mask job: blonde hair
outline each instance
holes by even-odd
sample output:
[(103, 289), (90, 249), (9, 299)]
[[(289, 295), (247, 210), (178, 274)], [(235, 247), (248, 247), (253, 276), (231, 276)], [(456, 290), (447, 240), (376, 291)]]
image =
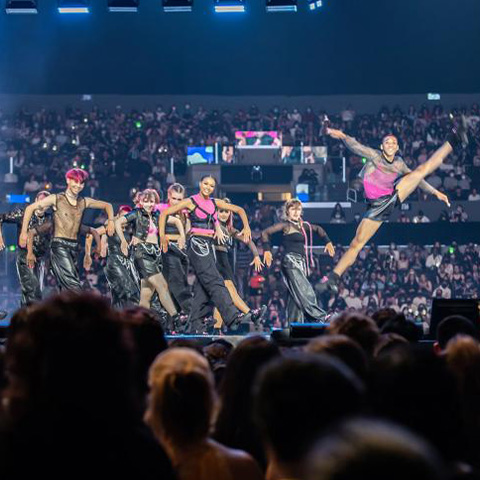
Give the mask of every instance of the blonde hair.
[(207, 360), (195, 351), (188, 348), (171, 348), (157, 357), (150, 368), (148, 381), (150, 389), (150, 394), (146, 417), (147, 422), (158, 437), (167, 439), (176, 445), (194, 444), (208, 437), (216, 415), (217, 401), (214, 384), (214, 378)]

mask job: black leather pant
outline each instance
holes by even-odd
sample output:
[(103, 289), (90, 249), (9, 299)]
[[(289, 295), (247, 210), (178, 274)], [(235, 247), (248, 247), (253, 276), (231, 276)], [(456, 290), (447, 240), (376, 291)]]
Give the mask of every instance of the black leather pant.
[(60, 290), (65, 290), (80, 291), (82, 288), (79, 275), (78, 264), (78, 242), (72, 240), (59, 238), (53, 238), (51, 245), (51, 267), (58, 286)]
[(134, 275), (132, 261), (121, 254), (115, 253), (109, 253), (104, 271), (110, 290), (112, 298), (112, 305), (116, 308), (120, 309), (130, 305), (138, 305), (140, 298), (139, 282)]
[(42, 294), (41, 287), (45, 270), (45, 258), (37, 258), (37, 260), (34, 268), (29, 268), (27, 264), (27, 251), (23, 249), (19, 249), (17, 252), (16, 263), (17, 273), (22, 292), (21, 303), (22, 306), (29, 305), (42, 299)]
[(210, 300), (216, 308), (217, 307), (226, 324), (230, 325), (239, 313), (239, 311), (234, 305), (230, 295), (225, 285), (224, 281), (217, 268), (213, 243), (212, 239), (194, 236), (189, 238), (187, 250), (188, 257), (196, 275), (196, 280), (193, 289), (193, 300), (189, 320), (191, 329), (199, 329), (198, 327), (204, 317), (211, 313), (212, 307)]
[(305, 321), (320, 322), (325, 318), (326, 312), (319, 307), (314, 289), (308, 279), (305, 258), (301, 255), (293, 253), (287, 253), (282, 260), (282, 272), (289, 294), (287, 305), (287, 318), (289, 323), (294, 322), (304, 323)]
[(180, 250), (174, 244), (170, 244), (169, 249), (166, 253), (163, 254), (163, 273), (168, 284), (169, 290), (174, 300), (185, 314), (189, 314), (191, 310), (192, 298), (191, 288), (190, 287), (187, 280), (188, 266), (188, 258), (185, 253)]

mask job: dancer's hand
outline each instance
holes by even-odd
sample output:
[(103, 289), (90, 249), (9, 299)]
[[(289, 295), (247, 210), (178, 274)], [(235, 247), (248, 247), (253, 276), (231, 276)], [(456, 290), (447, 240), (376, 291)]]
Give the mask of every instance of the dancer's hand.
[(248, 227), (244, 227), (240, 234), (243, 238), (244, 242), (247, 243), (251, 241), (252, 236), (250, 227), (246, 226)]
[(225, 244), (228, 238), (228, 237), (223, 231), (219, 224), (217, 224), (215, 228), (215, 233), (213, 238), (217, 241), (217, 243), (221, 245)]
[(113, 220), (114, 219), (109, 219), (107, 223), (106, 231), (108, 236), (110, 236), (114, 235), (115, 231), (115, 224)]
[(185, 249), (186, 243), (186, 239), (184, 235), (181, 235), (178, 239), (177, 244), (179, 249), (181, 250)]
[(121, 245), (121, 250), (122, 252), (125, 257), (128, 257), (128, 244), (126, 240), (122, 240)]
[(271, 266), (273, 260), (273, 256), (271, 252), (272, 251), (265, 251), (263, 261), (266, 266), (269, 267)]
[(438, 200), (442, 201), (447, 204), (448, 207), (452, 207), (451, 206), (448, 196), (439, 191), (438, 190), (435, 194)]
[(26, 262), (27, 262), (27, 266), (32, 269), (35, 267), (36, 259), (36, 257), (33, 252), (31, 253), (27, 253)]
[(26, 233), (21, 233), (19, 239), (19, 243), (20, 247), (25, 248), (26, 248), (27, 244), (28, 234)]
[(340, 130), (329, 128), (327, 128), (326, 131), (327, 134), (333, 138), (338, 139), (344, 139), (346, 136), (346, 134)]
[(332, 242), (330, 242), (325, 246), (325, 250), (332, 258), (335, 254), (335, 248)]
[(160, 245), (161, 243), (161, 248), (163, 253), (167, 253), (169, 246), (169, 241), (166, 235), (165, 235), (161, 238)]
[(251, 267), (253, 264), (256, 272), (260, 272), (263, 269), (264, 265), (259, 256), (255, 256), (253, 260), (250, 264)]
[(88, 271), (91, 269), (92, 263), (92, 257), (89, 255), (85, 255), (84, 258), (83, 262), (83, 266), (86, 271)]

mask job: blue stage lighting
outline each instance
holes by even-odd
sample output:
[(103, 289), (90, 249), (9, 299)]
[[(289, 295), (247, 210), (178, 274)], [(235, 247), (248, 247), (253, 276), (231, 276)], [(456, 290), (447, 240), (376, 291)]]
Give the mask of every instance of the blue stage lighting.
[(322, 7), (323, 5), (323, 1), (321, 0), (309, 0), (309, 5), (308, 3), (309, 9), (309, 10), (313, 11), (318, 9)]
[(193, 7), (193, 0), (163, 0), (163, 8), (165, 12), (191, 12)]
[(116, 13), (133, 13), (138, 12), (139, 0), (108, 0), (108, 8), (109, 12)]
[(245, 0), (214, 0), (215, 12), (220, 13), (242, 13), (246, 11), (245, 4)]
[(59, 13), (64, 14), (81, 14), (90, 13), (89, 0), (59, 0), (58, 9)]
[(266, 0), (266, 8), (268, 12), (297, 12), (297, 0)]
[(38, 12), (37, 4), (36, 0), (8, 0), (6, 3), (6, 14), (37, 14)]

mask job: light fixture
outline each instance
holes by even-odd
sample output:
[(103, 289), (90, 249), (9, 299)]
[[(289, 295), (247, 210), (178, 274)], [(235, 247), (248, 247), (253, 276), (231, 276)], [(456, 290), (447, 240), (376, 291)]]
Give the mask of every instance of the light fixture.
[(323, 5), (323, 1), (321, 0), (309, 0), (308, 5), (310, 11), (314, 11), (322, 7)]
[(163, 0), (163, 8), (165, 12), (191, 12), (193, 7), (193, 0)]
[(116, 13), (133, 13), (138, 12), (139, 0), (108, 0), (108, 8), (109, 12)]
[(246, 11), (245, 4), (245, 0), (214, 0), (214, 4), (215, 12), (220, 13), (242, 13)]
[(266, 0), (266, 6), (267, 12), (297, 12), (297, 0)]
[(37, 14), (38, 12), (37, 4), (36, 0), (7, 0), (6, 5), (6, 14)]
[(59, 13), (64, 14), (81, 14), (90, 13), (90, 9), (88, 0), (59, 0), (58, 5), (58, 9)]

